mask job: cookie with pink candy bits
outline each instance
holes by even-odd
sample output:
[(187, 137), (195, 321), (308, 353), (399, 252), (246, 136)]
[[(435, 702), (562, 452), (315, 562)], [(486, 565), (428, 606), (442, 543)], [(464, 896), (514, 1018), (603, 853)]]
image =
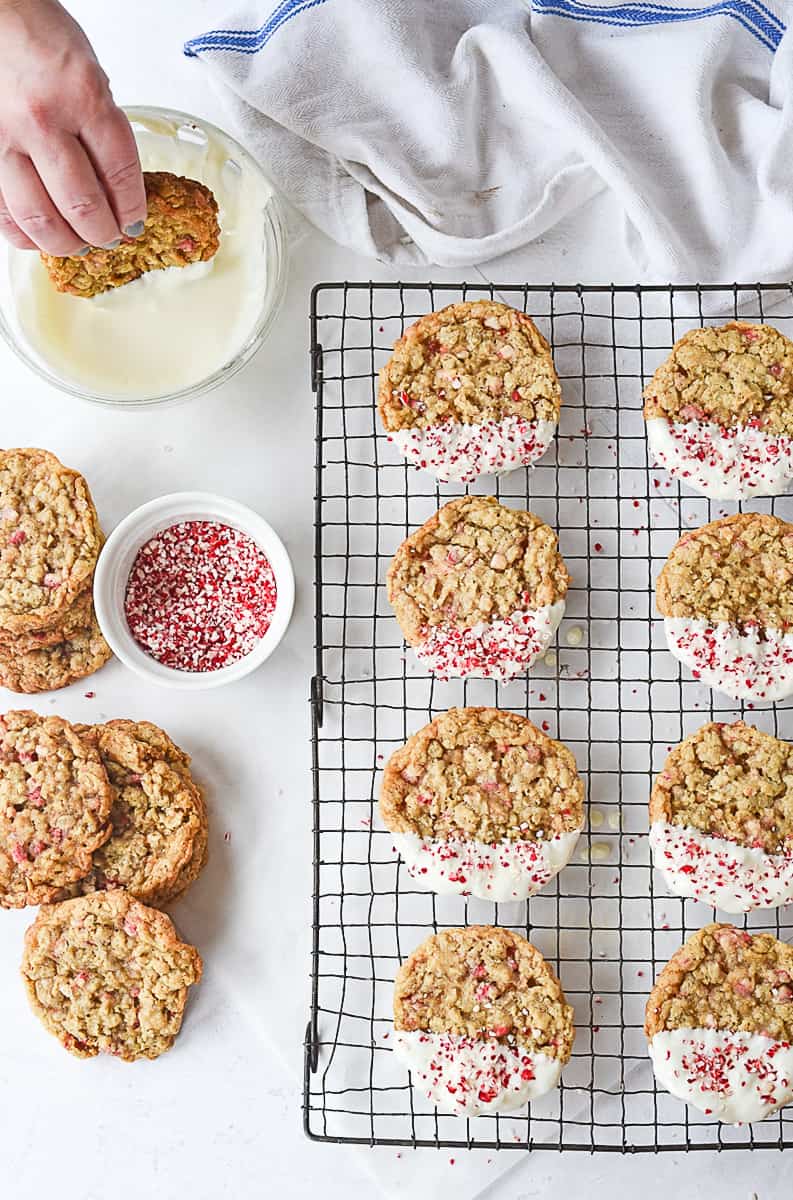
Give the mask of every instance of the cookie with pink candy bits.
[(571, 859), (583, 825), (584, 786), (570, 750), (535, 727), (527, 718), (515, 713), (492, 708), (468, 707), (443, 712), (395, 751), (384, 768), (379, 810), (411, 877), (420, 887), (444, 894), (469, 894), (496, 902), (527, 899), (551, 881)]
[(793, 526), (773, 515), (747, 512), (718, 520), (683, 535), (671, 551), (656, 583), (656, 604), (663, 618), (668, 648), (702, 682), (736, 699), (770, 703), (793, 693)]
[(103, 539), (97, 514), (86, 480), (77, 472), (65, 467), (51, 452), (33, 447), (0, 451), (0, 628), (4, 638), (45, 631), (60, 625), (79, 595), (89, 587)]
[(740, 721), (729, 724), (710, 722), (672, 749), (653, 786), (650, 801), (650, 844), (655, 865), (672, 891), (730, 913), (742, 913), (758, 908), (771, 908), (793, 902), (793, 745)]
[(387, 594), (405, 638), (423, 664), (440, 677), (484, 677), (505, 681), (524, 671), (547, 649), (563, 616), (569, 577), (552, 529), (533, 513), (500, 505), (493, 497), (465, 496), (449, 502), (400, 545), (387, 573)]
[(122, 890), (101, 892), (43, 907), (25, 936), (22, 974), (31, 1006), (43, 1025), (76, 1057), (87, 1058), (105, 1052), (126, 1061), (157, 1057), (171, 1047), (181, 1027), (189, 987), (201, 980), (202, 960), (196, 948), (180, 940), (172, 922), (164, 912), (146, 906)]
[(395, 343), (392, 357), (379, 373), (378, 409), (389, 439), (408, 461), (445, 481), (472, 482), (481, 476), (501, 474), (536, 461), (548, 449), (557, 428), (561, 399), (560, 387), (549, 345), (528, 316), (502, 303), (485, 299), (457, 303), (422, 317)]
[(785, 493), (793, 477), (793, 342), (771, 326), (738, 321), (719, 326), (693, 329), (676, 342), (668, 359), (658, 368), (644, 391), (644, 410), (650, 449), (656, 461), (682, 482), (710, 498), (734, 500)]
[(509, 930), (490, 926), (472, 926), (467, 928), (447, 929), (427, 938), (410, 956), (397, 973), (394, 995), (394, 1051), (410, 1071), (414, 1088), (439, 1109), (463, 1116), (512, 1111), (554, 1089), (572, 1050), (575, 1034), (573, 1010), (567, 1003), (559, 981), (539, 951), (523, 937)]
[(693, 1107), (725, 1123), (736, 1124), (762, 1120), (793, 1100), (793, 948), (765, 932), (754, 936), (727, 924), (711, 924), (694, 934), (672, 957), (659, 975), (647, 1003), (644, 1028), (658, 1085)]
[(113, 789), (97, 749), (89, 740), (83, 740), (69, 723), (56, 716), (42, 717), (32, 711), (10, 711), (0, 718), (0, 906), (8, 908), (45, 903), (54, 898), (60, 889), (87, 875), (92, 866), (92, 853), (110, 838)]

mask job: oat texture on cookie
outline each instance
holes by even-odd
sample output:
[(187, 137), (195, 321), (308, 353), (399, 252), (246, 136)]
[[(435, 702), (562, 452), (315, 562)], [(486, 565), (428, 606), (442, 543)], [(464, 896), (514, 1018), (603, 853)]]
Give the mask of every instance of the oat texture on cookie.
[(106, 1052), (127, 1061), (156, 1058), (171, 1047), (181, 1027), (189, 987), (201, 980), (202, 964), (198, 950), (180, 940), (168, 915), (146, 906), (121, 890), (98, 893), (43, 907), (25, 937), (22, 973), (32, 1008), (47, 1029), (74, 1055), (88, 1058)]
[(43, 646), (22, 650), (12, 644), (0, 644), (0, 685), (11, 691), (28, 695), (60, 689), (89, 676), (106, 664), (112, 656), (112, 652), (104, 637), (92, 612), (85, 627), (73, 630), (55, 642)]
[(547, 342), (527, 315), (496, 301), (480, 300), (454, 304), (421, 318), (396, 342), (391, 359), (380, 372), (378, 403), (380, 416), (387, 431), (435, 426), (450, 422), (476, 425), (485, 421), (517, 416), (530, 420), (558, 421), (560, 405), (560, 387)]
[(97, 515), (87, 484), (80, 474), (63, 466), (51, 452), (37, 449), (0, 450), (0, 626), (5, 638), (53, 628), (82, 591), (89, 585), (101, 545), (101, 534)]
[(42, 260), (56, 289), (80, 297), (88, 298), (133, 281), (148, 271), (172, 267), (181, 267), (211, 259), (218, 249), (220, 234), (217, 203), (211, 191), (202, 183), (166, 172), (144, 172), (148, 211), (143, 234), (136, 239), (125, 237), (115, 249), (92, 248), (82, 257), (57, 257), (42, 252)]
[(793, 526), (771, 514), (746, 512), (720, 519), (683, 535), (673, 548), (657, 580), (656, 597), (659, 612), (666, 617), (706, 618), (738, 625), (750, 624), (764, 628), (790, 628), (793, 618)]
[(712, 1028), (762, 1034), (788, 1043), (793, 1042), (793, 948), (767, 933), (753, 935), (728, 924), (710, 924), (696, 933), (675, 953), (659, 975), (648, 1001), (645, 1018), (645, 1033), (649, 1039), (659, 1032), (680, 1029)]
[(440, 714), (392, 755), (385, 767), (379, 806), (386, 826), (394, 832), (412, 832), (424, 838), (464, 837), (487, 843), (547, 838), (580, 829), (583, 822), (583, 787), (572, 753), (518, 714), (491, 708), (459, 708)]
[(784, 850), (793, 840), (793, 745), (738, 720), (730, 724), (715, 722), (708, 723), (673, 749), (653, 785), (650, 802), (650, 819), (667, 821), (692, 828), (773, 854)]
[(712, 423), (726, 428), (755, 424), (767, 433), (793, 436), (793, 342), (770, 326), (739, 322), (730, 322), (722, 327), (708, 327), (691, 330), (676, 342), (669, 357), (656, 371), (644, 391), (644, 414), (647, 419), (660, 418), (681, 422), (693, 420)]
[(56, 896), (60, 888), (76, 882), (92, 869), (92, 853), (109, 838), (113, 791), (97, 750), (63, 719), (53, 716), (44, 718), (27, 711), (10, 711), (0, 718), (0, 906), (16, 907), (47, 902)]
[(92, 870), (73, 889), (80, 895), (107, 888), (122, 888), (143, 902), (158, 907), (179, 897), (193, 882), (205, 864), (207, 851), (207, 812), (201, 791), (190, 775), (189, 758), (161, 729), (150, 723), (116, 719), (103, 725), (79, 727), (81, 736), (90, 740), (97, 748), (114, 790), (111, 837), (94, 853)]
[(400, 968), (395, 982), (394, 1011), (396, 1029), (449, 1033), (480, 1039), (514, 1040), (519, 1045), (562, 1062), (569, 1060), (574, 1038), (573, 1012), (565, 1000), (561, 985), (538, 950), (524, 938), (508, 930), (489, 926), (470, 926), (463, 929), (446, 929), (426, 939)]
[(503, 474), (532, 464), (548, 450), (557, 428), (560, 399), (559, 384), (548, 345), (528, 316), (490, 299), (455, 304), (419, 319), (395, 345), (392, 357), (380, 372), (378, 406), (387, 438), (408, 461), (442, 481), (470, 483), (483, 476)]
[(400, 546), (387, 572), (387, 593), (407, 642), (416, 646), (427, 636), (428, 628), (446, 624), (462, 628), (549, 606), (565, 597), (570, 577), (558, 550), (556, 535), (547, 524), (530, 512), (501, 506), (493, 497), (465, 496), (448, 503)]

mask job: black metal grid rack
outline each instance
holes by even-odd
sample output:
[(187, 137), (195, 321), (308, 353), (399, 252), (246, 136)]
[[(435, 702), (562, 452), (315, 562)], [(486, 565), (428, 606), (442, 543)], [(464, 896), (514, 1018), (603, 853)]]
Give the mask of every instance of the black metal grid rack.
[[(337, 283), (317, 285), (311, 299), (311, 364), (316, 403), (316, 676), (313, 683), (314, 912), (311, 1015), (306, 1040), (304, 1116), (307, 1134), (323, 1141), (409, 1146), (648, 1151), (793, 1146), (793, 1109), (754, 1126), (722, 1126), (655, 1088), (641, 1027), (646, 998), (655, 975), (686, 936), (713, 918), (706, 906), (670, 896), (650, 868), (646, 834), (649, 787), (670, 746), (710, 719), (746, 718), (781, 737), (793, 737), (791, 702), (751, 710), (690, 680), (667, 651), (653, 604), (653, 581), (680, 532), (736, 509), (682, 490), (648, 462), (641, 408), (642, 385), (686, 329), (733, 315), (769, 322), (793, 337), (793, 290), (788, 284), (655, 287)], [(538, 513), (556, 529), (573, 582), (555, 649), (525, 677), (503, 686), (490, 681), (434, 681), (405, 649), (384, 593), (385, 570), (399, 543), (446, 500), (464, 491), (405, 465), (379, 428), (375, 405), (377, 372), (407, 323), (455, 299), (496, 297), (531, 314), (550, 340), (564, 392), (558, 440), (538, 465), (472, 487)], [(589, 821), (575, 858), (552, 884), (526, 903), (499, 904), (423, 892), (408, 878), (376, 813), (382, 762), (407, 736), (448, 706), (484, 702), (521, 712), (572, 747), (588, 787)], [(434, 929), (469, 923), (505, 924), (530, 938), (554, 966), (576, 1013), (577, 1040), (559, 1090), (517, 1115), (464, 1118), (438, 1113), (415, 1091), (389, 1048), (393, 976), (401, 960)], [(793, 916), (785, 910), (751, 915), (746, 924), (790, 939)], [(793, 519), (793, 498), (754, 501), (747, 506)]]

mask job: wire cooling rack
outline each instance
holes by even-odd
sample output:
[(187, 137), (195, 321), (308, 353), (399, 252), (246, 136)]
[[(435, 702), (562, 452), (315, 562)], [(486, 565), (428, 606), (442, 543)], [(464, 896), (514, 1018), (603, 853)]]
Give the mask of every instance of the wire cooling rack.
[[(311, 299), (311, 364), (316, 403), (316, 675), (313, 681), (314, 893), (311, 1015), (306, 1038), (304, 1117), (308, 1136), (323, 1141), (411, 1146), (638, 1151), (793, 1146), (793, 1108), (757, 1125), (735, 1128), (718, 1124), (655, 1088), (642, 1029), (645, 1002), (655, 976), (682, 941), (714, 916), (703, 904), (670, 896), (649, 865), (647, 805), (651, 781), (671, 746), (709, 719), (746, 719), (782, 737), (793, 737), (792, 705), (738, 705), (688, 678), (665, 647), (661, 622), (654, 619), (653, 584), (680, 532), (735, 510), (735, 506), (701, 499), (649, 464), (641, 410), (642, 385), (686, 329), (730, 316), (766, 321), (793, 337), (793, 288), (787, 285), (659, 287), (509, 286), (338, 283), (317, 285)], [(493, 297), (530, 313), (551, 342), (564, 396), (557, 443), (536, 466), (470, 488), (536, 512), (556, 530), (573, 582), (555, 649), (527, 675), (504, 686), (488, 680), (437, 682), (407, 652), (385, 597), (384, 574), (397, 545), (447, 500), (463, 491), (404, 464), (377, 423), (376, 376), (406, 324), (455, 300)], [(523, 713), (572, 748), (588, 788), (588, 824), (574, 859), (553, 883), (528, 902), (500, 904), (423, 892), (408, 878), (376, 813), (382, 762), (412, 733), (448, 706), (487, 703)], [(559, 1089), (517, 1115), (465, 1118), (439, 1113), (416, 1091), (390, 1049), (393, 977), (400, 962), (433, 930), (474, 923), (506, 925), (531, 939), (554, 967), (575, 1010), (577, 1037)], [(745, 924), (790, 939), (793, 915), (778, 911), (751, 915)], [(793, 498), (752, 502), (750, 507), (793, 519)]]

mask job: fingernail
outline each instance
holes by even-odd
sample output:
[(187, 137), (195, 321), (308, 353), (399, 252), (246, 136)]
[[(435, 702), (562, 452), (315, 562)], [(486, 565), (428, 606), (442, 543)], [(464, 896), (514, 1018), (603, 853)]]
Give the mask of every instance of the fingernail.
[(108, 244), (104, 244), (102, 248), (107, 250), (111, 250), (117, 248), (121, 243), (121, 238), (118, 238)]
[(80, 250), (74, 253), (73, 257), (83, 257), (89, 253), (90, 247), (87, 245)]
[(124, 228), (124, 232), (125, 236), (135, 238), (139, 237), (144, 232), (145, 224), (144, 220), (140, 220)]

